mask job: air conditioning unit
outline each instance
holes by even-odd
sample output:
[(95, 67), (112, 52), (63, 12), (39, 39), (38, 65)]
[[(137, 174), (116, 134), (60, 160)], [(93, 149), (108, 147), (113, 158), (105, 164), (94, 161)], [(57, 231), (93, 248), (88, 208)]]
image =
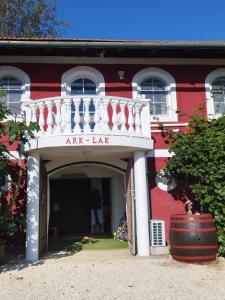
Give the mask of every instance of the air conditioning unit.
[(166, 246), (165, 235), (165, 222), (162, 220), (150, 220), (150, 224), (151, 242), (151, 246), (154, 247), (164, 247)]

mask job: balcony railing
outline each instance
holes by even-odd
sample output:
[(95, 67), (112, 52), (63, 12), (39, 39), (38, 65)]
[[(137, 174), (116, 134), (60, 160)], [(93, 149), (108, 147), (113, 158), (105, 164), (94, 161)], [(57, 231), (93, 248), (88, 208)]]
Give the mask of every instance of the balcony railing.
[(143, 137), (151, 139), (150, 128), (149, 103), (145, 101), (135, 100), (127, 98), (117, 97), (95, 96), (84, 95), (80, 96), (55, 97), (36, 100), (31, 100), (23, 103), (23, 108), (27, 124), (31, 121), (38, 122), (40, 128), (39, 137), (49, 135), (88, 134), (102, 134), (121, 135)]

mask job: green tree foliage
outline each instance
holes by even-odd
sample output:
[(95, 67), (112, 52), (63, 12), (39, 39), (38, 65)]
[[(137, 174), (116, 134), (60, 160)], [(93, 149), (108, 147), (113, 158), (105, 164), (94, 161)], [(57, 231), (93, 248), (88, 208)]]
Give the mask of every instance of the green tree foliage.
[[(27, 126), (25, 122), (17, 121), (16, 119), (5, 122), (4, 121), (10, 114), (9, 110), (0, 102), (0, 246), (4, 245), (8, 237), (13, 235), (17, 231), (25, 224), (25, 211), (24, 213), (25, 203), (26, 171), (23, 165), (22, 149), (22, 145), (28, 141), (28, 139), (34, 137), (34, 131), (38, 130), (38, 126), (35, 122)], [(17, 150), (20, 157), (16, 159), (9, 153), (9, 146), (13, 144), (17, 146)]]
[(225, 256), (225, 115), (219, 118), (208, 121), (201, 115), (197, 114), (190, 117), (190, 120), (186, 129), (184, 132), (176, 132), (162, 128), (162, 133), (169, 144), (169, 152), (174, 154), (163, 171), (168, 175), (174, 176), (182, 188), (180, 192), (180, 196), (187, 200), (189, 198), (196, 204), (201, 206), (200, 210), (211, 212), (214, 217), (218, 235), (219, 245), (219, 253)]
[(56, 6), (56, 1), (54, 0), (0, 0), (0, 36), (9, 37), (25, 37), (29, 38), (34, 37), (55, 37), (60, 36), (63, 32), (63, 28), (68, 25), (64, 21), (57, 19)]

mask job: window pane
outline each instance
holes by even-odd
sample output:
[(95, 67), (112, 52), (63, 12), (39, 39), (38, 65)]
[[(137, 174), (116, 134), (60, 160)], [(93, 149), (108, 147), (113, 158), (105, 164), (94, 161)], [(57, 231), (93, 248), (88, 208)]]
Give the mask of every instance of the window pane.
[(154, 101), (157, 102), (162, 102), (166, 104), (166, 93), (164, 92), (160, 92), (156, 91), (158, 92), (154, 92)]
[(161, 80), (157, 78), (148, 78), (148, 79), (142, 82), (140, 86), (140, 90), (139, 93), (141, 96), (141, 98), (147, 99), (151, 99), (150, 106), (150, 114), (157, 115), (166, 114), (167, 112), (167, 94), (166, 87), (165, 83)]
[(155, 79), (153, 81), (153, 86), (154, 90), (165, 90), (165, 85), (162, 81)]
[(86, 78), (81, 78), (72, 82), (71, 87), (71, 94), (76, 94), (81, 95), (79, 94), (88, 95), (95, 95), (96, 93), (96, 84), (92, 81)]
[(225, 77), (220, 77), (213, 81), (212, 86), (212, 96), (214, 104), (214, 110), (216, 114), (221, 114), (225, 112)]
[(21, 94), (21, 91), (8, 91), (8, 102), (20, 102), (21, 96), (22, 92)]
[(216, 114), (219, 113), (217, 114), (221, 114), (225, 112), (225, 103), (214, 103), (214, 110)]
[(223, 102), (224, 100), (224, 94), (222, 93), (213, 93), (213, 98), (214, 102)]
[(1, 101), (5, 103), (12, 113), (19, 113), (20, 111), (20, 101), (22, 97), (23, 92), (22, 87), (22, 82), (19, 80), (13, 77), (8, 77), (6, 76), (0, 80), (0, 87), (3, 91), (5, 94), (2, 98), (1, 96)]
[[(153, 99), (153, 95), (154, 95), (152, 91), (141, 91), (140, 94), (141, 94), (141, 98), (148, 99)], [(143, 94), (144, 96), (145, 97), (142, 96)]]
[(11, 112), (16, 114), (20, 113), (20, 103), (11, 103), (9, 106), (9, 108)]
[(71, 83), (71, 94), (83, 94), (83, 79), (79, 79), (74, 81)]

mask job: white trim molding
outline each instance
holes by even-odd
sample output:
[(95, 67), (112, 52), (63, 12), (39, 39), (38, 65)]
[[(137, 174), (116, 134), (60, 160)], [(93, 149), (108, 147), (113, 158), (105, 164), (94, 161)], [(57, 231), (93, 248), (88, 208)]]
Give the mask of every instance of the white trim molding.
[(225, 68), (220, 68), (218, 69), (217, 69), (208, 74), (207, 78), (206, 76), (205, 84), (206, 96), (207, 110), (208, 118), (210, 119), (217, 118), (222, 115), (217, 113), (216, 113), (214, 109), (214, 106), (212, 94), (212, 84), (214, 80), (220, 77), (225, 77)]
[(71, 89), (71, 84), (74, 80), (85, 77), (86, 78), (92, 80), (96, 85), (96, 93), (99, 95), (104, 96), (105, 94), (105, 81), (103, 76), (102, 73), (95, 68), (87, 66), (77, 66), (79, 67), (74, 67), (70, 69), (64, 73), (63, 74), (61, 78), (61, 96), (66, 96), (70, 95)]
[(8, 76), (13, 77), (21, 81), (22, 81), (22, 89), (23, 93), (22, 96), (21, 101), (29, 100), (30, 98), (30, 79), (28, 75), (22, 70), (16, 67), (12, 66), (0, 66), (0, 79), (6, 76)]
[(149, 77), (154, 77), (163, 80), (166, 84), (167, 98), (167, 102), (168, 114), (164, 115), (151, 116), (151, 121), (155, 121), (156, 116), (159, 121), (166, 121), (177, 122), (178, 118), (178, 116), (176, 112), (177, 110), (176, 84), (174, 77), (166, 71), (162, 69), (154, 67), (151, 67), (143, 69), (142, 70), (135, 74), (135, 75), (132, 80), (132, 84), (133, 98), (138, 100), (139, 96), (139, 91), (141, 82)]
[(153, 149), (155, 150), (151, 150), (147, 153), (147, 157), (172, 157), (173, 155), (173, 153), (169, 153), (168, 149)]

